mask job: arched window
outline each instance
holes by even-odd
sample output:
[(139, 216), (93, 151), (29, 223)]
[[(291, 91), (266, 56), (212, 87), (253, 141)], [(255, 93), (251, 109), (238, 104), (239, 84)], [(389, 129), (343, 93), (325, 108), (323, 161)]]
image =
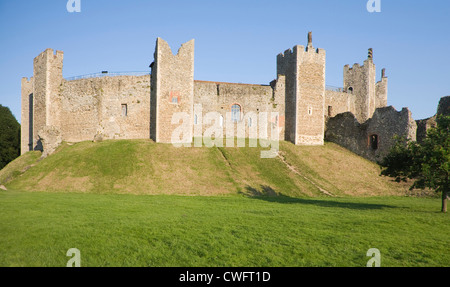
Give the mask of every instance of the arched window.
[(237, 104), (233, 104), (231, 108), (231, 118), (232, 122), (239, 122), (241, 117), (241, 106)]
[(351, 94), (353, 94), (353, 87), (349, 87), (348, 89), (348, 93)]

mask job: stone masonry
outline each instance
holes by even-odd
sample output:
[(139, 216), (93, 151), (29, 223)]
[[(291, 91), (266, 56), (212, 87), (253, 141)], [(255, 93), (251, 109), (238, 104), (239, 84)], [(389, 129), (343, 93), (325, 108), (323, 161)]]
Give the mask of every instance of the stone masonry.
[[(152, 139), (156, 142), (191, 144), (195, 138), (205, 134), (219, 136), (231, 133), (237, 137), (251, 137), (256, 134), (250, 132), (259, 122), (261, 113), (269, 113), (268, 126), (276, 127), (279, 139), (290, 141), (297, 145), (323, 145), (325, 133), (327, 138), (371, 159), (375, 159), (390, 143), (390, 134), (399, 133), (413, 137), (411, 129), (406, 127), (411, 121), (410, 113), (406, 111), (398, 113), (387, 107), (387, 78), (383, 68), (381, 80), (377, 82), (372, 49), (363, 65), (344, 66), (344, 83), (341, 89), (327, 89), (325, 84), (326, 62), (326, 50), (314, 48), (310, 32), (307, 46), (298, 45), (277, 55), (276, 79), (267, 84), (242, 84), (194, 80), (194, 40), (184, 43), (175, 56), (168, 44), (162, 38), (157, 39), (151, 73), (141, 76), (108, 76), (69, 80), (63, 79), (62, 72), (64, 54), (60, 51), (46, 50), (34, 59), (34, 74), (31, 79), (22, 78), (22, 153), (35, 149), (46, 150), (49, 155), (60, 142), (98, 141), (108, 139)], [(378, 152), (366, 151), (368, 138), (371, 134), (378, 135)], [(354, 139), (345, 138), (350, 133)], [(174, 138), (174, 133), (182, 136)], [(244, 134), (239, 130), (244, 127)]]

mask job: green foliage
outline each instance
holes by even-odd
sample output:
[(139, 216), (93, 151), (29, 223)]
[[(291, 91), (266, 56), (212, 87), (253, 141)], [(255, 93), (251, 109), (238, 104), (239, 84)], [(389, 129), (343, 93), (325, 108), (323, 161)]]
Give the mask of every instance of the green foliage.
[(422, 172), (419, 177), (419, 179), (415, 182), (415, 186), (421, 188), (428, 187), (434, 189), (438, 192), (443, 192), (448, 193), (450, 190), (450, 116), (441, 116), (437, 118), (437, 128), (432, 129), (427, 133), (427, 137), (421, 146), (422, 162)]
[(0, 170), (4, 167), (10, 162), (16, 158), (20, 155), (20, 125), (15, 118), (8, 107), (4, 107), (0, 104)]
[(422, 144), (410, 141), (405, 143), (404, 139), (398, 138), (396, 143), (384, 160), (381, 162), (382, 170), (381, 174), (388, 176), (395, 177), (397, 181), (409, 179), (413, 179), (414, 183), (410, 188), (430, 188), (438, 192), (442, 192), (445, 199), (450, 190), (450, 116), (437, 116), (437, 127), (428, 130), (426, 138)]

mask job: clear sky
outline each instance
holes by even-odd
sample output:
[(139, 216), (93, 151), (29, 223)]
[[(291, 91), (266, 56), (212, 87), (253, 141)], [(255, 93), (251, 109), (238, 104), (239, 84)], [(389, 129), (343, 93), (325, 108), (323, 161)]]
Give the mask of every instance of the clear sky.
[(195, 79), (228, 82), (267, 84), (276, 77), (276, 55), (295, 45), (307, 45), (307, 31), (313, 31), (313, 43), (315, 47), (325, 49), (327, 53), (326, 85), (343, 87), (343, 65), (363, 62), (367, 57), (368, 48), (374, 48), (374, 61), (377, 66), (377, 81), (381, 76), (381, 69), (385, 68), (389, 79), (388, 92), (388, 104), (399, 110), (403, 107), (409, 107), (415, 120), (433, 116), (440, 98), (450, 94), (450, 0), (381, 0), (381, 13), (369, 13), (366, 8), (367, 0), (286, 0), (282, 1), (250, 0), (163, 0), (81, 0), (81, 13), (69, 13), (66, 8), (67, 0), (0, 0), (0, 104), (9, 107), (20, 122), (21, 78), (33, 76), (33, 59), (47, 48), (64, 51), (64, 63), (63, 76), (68, 77), (104, 71), (149, 71), (148, 65), (152, 62), (156, 39), (160, 37), (167, 41), (175, 53), (183, 43), (195, 38)]

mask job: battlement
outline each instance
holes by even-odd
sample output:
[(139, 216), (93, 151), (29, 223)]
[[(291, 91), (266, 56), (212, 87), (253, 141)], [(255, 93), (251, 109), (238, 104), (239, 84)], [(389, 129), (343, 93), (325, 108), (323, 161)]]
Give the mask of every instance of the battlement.
[(48, 48), (45, 50), (36, 57), (35, 57), (34, 61), (35, 63), (39, 61), (41, 61), (45, 59), (49, 60), (53, 60), (56, 59), (62, 62), (62, 61), (64, 57), (64, 53), (63, 51), (55, 50), (57, 51), (52, 50), (54, 49)]
[(165, 55), (167, 56), (171, 54), (172, 55), (176, 57), (183, 57), (190, 56), (191, 53), (194, 45), (195, 40), (193, 39), (187, 42), (182, 44), (180, 48), (178, 49), (177, 54), (174, 54), (170, 46), (166, 41), (159, 37), (157, 39), (157, 46), (159, 51), (164, 51)]
[(29, 77), (22, 77), (21, 81), (22, 85), (31, 84), (33, 83), (33, 77), (27, 78)]

